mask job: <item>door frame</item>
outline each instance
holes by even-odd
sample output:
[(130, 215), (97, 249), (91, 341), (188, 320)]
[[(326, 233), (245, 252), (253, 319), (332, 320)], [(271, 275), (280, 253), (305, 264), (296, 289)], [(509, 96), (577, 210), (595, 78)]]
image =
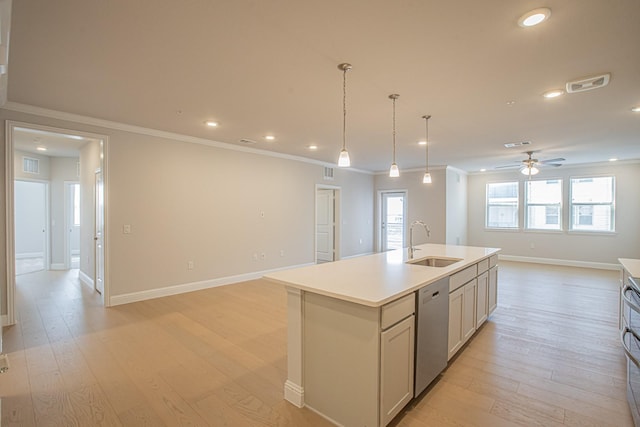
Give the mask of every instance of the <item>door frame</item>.
[[(15, 194), (15, 181), (31, 182), (35, 183), (44, 184), (44, 244), (43, 252), (44, 270), (48, 270), (51, 269), (51, 252), (50, 243), (51, 245), (50, 211), (51, 207), (50, 202), (50, 182), (46, 180), (24, 178), (20, 178), (12, 182)], [(13, 268), (15, 268), (15, 249), (14, 252), (14, 259)], [(15, 245), (15, 234), (14, 236), (13, 242)], [(15, 223), (13, 229), (15, 232)], [(13, 209), (16, 207), (14, 203)], [(15, 216), (15, 211), (13, 210), (14, 214)], [(15, 271), (14, 276), (15, 278)]]
[(100, 141), (102, 149), (100, 155), (103, 172), (104, 188), (104, 243), (105, 247), (104, 256), (105, 275), (104, 280), (105, 291), (103, 297), (103, 306), (110, 306), (109, 271), (108, 231), (109, 219), (108, 198), (109, 191), (108, 156), (109, 138), (105, 135), (75, 130), (10, 120), (5, 120), (5, 178), (6, 250), (7, 316), (7, 325), (12, 325), (16, 323), (15, 301), (16, 288), (15, 275), (15, 252), (14, 187), (13, 182), (15, 178), (14, 167), (14, 153), (13, 132), (15, 128), (24, 128), (45, 131), (55, 133), (72, 134)]
[(314, 263), (317, 263), (317, 238), (316, 234), (317, 220), (317, 198), (318, 190), (334, 190), (334, 239), (333, 243), (334, 247), (334, 261), (337, 261), (341, 259), (341, 252), (340, 250), (341, 244), (341, 188), (342, 187), (324, 184), (316, 184), (314, 192), (314, 211), (313, 234), (313, 253)]
[(73, 185), (79, 184), (79, 181), (70, 181), (64, 180), (64, 215), (65, 227), (64, 250), (64, 266), (67, 270), (71, 268), (71, 258), (72, 260), (70, 234), (69, 229), (74, 226), (73, 221), (73, 201), (70, 192)]
[(390, 193), (403, 193), (405, 198), (403, 218), (404, 220), (404, 225), (403, 242), (406, 242), (408, 208), (409, 202), (409, 191), (406, 189), (386, 189), (377, 191), (376, 210), (376, 224), (375, 228), (376, 252), (382, 252), (382, 223), (383, 201), (383, 194)]

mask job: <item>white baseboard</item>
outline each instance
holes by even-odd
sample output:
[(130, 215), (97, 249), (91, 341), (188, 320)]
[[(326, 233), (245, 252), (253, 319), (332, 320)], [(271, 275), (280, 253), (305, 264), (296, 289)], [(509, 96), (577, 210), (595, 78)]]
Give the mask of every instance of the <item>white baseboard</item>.
[(216, 287), (252, 280), (256, 280), (269, 273), (286, 269), (311, 265), (313, 264), (301, 264), (303, 265), (290, 266), (269, 270), (238, 275), (214, 279), (174, 285), (166, 287), (137, 292), (111, 296), (109, 303), (110, 306), (120, 305), (135, 302), (185, 293)]
[(499, 254), (499, 260), (512, 261), (530, 263), (534, 263), (552, 265), (566, 266), (588, 268), (608, 270), (620, 270), (621, 266), (618, 264), (603, 263), (583, 261), (553, 259), (532, 257), (516, 256)]
[(88, 286), (92, 289), (94, 288), (94, 279), (89, 276), (81, 270), (79, 270), (79, 278), (81, 282)]
[(287, 380), (284, 386), (284, 398), (295, 406), (299, 408), (304, 407), (304, 389), (299, 385)]
[(26, 253), (16, 253), (15, 255), (15, 259), (19, 259), (36, 258), (43, 258), (45, 253), (41, 252), (36, 252), (30, 253), (24, 252)]
[(64, 263), (52, 263), (50, 266), (50, 270), (66, 270)]

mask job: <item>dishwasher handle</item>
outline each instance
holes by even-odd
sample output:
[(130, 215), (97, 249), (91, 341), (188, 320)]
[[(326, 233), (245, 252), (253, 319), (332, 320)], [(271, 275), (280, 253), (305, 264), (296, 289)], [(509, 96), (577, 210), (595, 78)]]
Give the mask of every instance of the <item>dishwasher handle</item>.
[(640, 314), (640, 308), (631, 298), (627, 297), (627, 293), (628, 291), (637, 292), (634, 287), (630, 286), (626, 286), (623, 290), (622, 293), (622, 297), (627, 305), (637, 313)]

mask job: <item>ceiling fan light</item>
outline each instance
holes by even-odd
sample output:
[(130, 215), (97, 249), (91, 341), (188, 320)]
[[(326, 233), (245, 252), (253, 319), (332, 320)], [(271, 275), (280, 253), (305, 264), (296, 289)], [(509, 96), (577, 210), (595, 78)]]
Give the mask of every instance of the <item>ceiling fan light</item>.
[(531, 176), (539, 173), (539, 169), (537, 167), (533, 166), (525, 166), (520, 170), (523, 175)]
[(349, 167), (350, 165), (350, 158), (348, 153), (346, 149), (342, 149), (339, 156), (338, 166), (341, 167)]
[(399, 177), (399, 170), (397, 165), (394, 161), (391, 166), (389, 172), (389, 177)]
[(425, 184), (431, 184), (432, 182), (431, 174), (428, 172), (426, 172), (423, 177), (423, 181), (421, 181)]

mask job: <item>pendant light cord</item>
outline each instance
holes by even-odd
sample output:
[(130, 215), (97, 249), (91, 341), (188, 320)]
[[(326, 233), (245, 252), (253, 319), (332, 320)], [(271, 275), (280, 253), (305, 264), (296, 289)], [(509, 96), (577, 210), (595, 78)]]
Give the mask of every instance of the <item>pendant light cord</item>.
[(426, 115), (422, 117), (425, 119), (426, 135), (425, 145), (426, 147), (425, 151), (426, 153), (426, 168), (425, 172), (428, 173), (429, 167), (429, 130), (428, 123), (431, 116), (430, 115)]
[(342, 149), (345, 150), (346, 146), (346, 114), (347, 116), (346, 107), (346, 74), (348, 69), (350, 69), (351, 68), (344, 67), (343, 72), (343, 136), (343, 145)]
[(392, 132), (393, 142), (393, 163), (397, 162), (396, 161), (396, 109), (395, 107), (397, 95), (393, 95), (391, 96), (393, 103), (393, 128)]

